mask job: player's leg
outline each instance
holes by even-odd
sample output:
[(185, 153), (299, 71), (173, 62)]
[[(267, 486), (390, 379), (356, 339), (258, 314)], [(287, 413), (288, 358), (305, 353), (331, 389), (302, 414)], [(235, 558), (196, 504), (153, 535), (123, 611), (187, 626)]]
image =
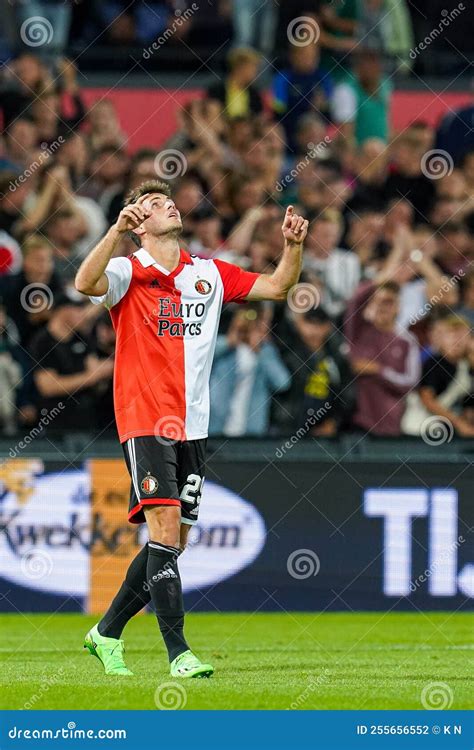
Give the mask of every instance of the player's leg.
[(99, 623), (90, 630), (85, 639), (85, 647), (103, 663), (106, 674), (131, 675), (131, 671), (127, 669), (123, 658), (124, 644), (120, 639), (123, 629), (129, 620), (149, 603), (150, 595), (146, 588), (146, 572), (148, 553), (148, 545), (145, 545), (132, 562), (127, 571), (125, 579), (107, 611)]
[(179, 507), (146, 507), (145, 513), (150, 540), (148, 546), (147, 582), (150, 589), (151, 599), (168, 653), (171, 673), (174, 677), (208, 677), (214, 672), (211, 665), (202, 663), (189, 648), (184, 635), (184, 607), (181, 581), (178, 565), (178, 558), (181, 552), (180, 543), (181, 511)]
[[(178, 485), (181, 503), (181, 522), (178, 537), (179, 554), (184, 551), (191, 526), (197, 519), (204, 465), (205, 441), (190, 441), (177, 444), (178, 468)], [(207, 677), (213, 674), (214, 669), (210, 664), (202, 663), (189, 649), (172, 661), (170, 667), (171, 674), (176, 677)]]

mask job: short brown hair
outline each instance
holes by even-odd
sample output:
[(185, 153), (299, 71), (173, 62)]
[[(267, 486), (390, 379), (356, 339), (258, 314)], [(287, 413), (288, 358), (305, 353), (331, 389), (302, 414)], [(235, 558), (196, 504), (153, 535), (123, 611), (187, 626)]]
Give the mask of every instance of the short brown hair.
[(158, 193), (166, 195), (167, 197), (171, 197), (171, 188), (168, 183), (158, 180), (146, 180), (137, 187), (128, 192), (124, 202), (124, 206), (127, 206), (131, 204), (136, 203), (138, 199), (149, 193)]
[(25, 259), (28, 255), (38, 249), (42, 249), (46, 248), (52, 252), (54, 248), (48, 238), (42, 235), (38, 234), (31, 234), (26, 236), (21, 245), (22, 254)]

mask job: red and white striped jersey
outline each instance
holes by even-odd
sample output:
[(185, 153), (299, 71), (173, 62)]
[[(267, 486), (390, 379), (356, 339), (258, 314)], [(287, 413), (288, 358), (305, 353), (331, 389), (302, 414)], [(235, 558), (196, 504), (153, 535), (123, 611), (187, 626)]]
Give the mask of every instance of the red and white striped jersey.
[(89, 298), (96, 304), (104, 303), (109, 310), (117, 336), (114, 378), (114, 399), (116, 420), (121, 443), (132, 437), (151, 435), (162, 436), (178, 440), (192, 440), (207, 437), (209, 417), (209, 381), (222, 304), (230, 301), (243, 302), (260, 274), (247, 272), (234, 265), (222, 261), (195, 257), (181, 249), (179, 266), (171, 273), (157, 263), (146, 250), (140, 249), (127, 258), (112, 258), (106, 269), (110, 287), (104, 296)]

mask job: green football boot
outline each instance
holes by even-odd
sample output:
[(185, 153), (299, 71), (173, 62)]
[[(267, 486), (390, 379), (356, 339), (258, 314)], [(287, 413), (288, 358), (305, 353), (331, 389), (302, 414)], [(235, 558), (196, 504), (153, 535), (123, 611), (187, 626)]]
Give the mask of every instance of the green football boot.
[(214, 668), (209, 664), (203, 663), (189, 650), (187, 650), (174, 659), (170, 665), (170, 672), (171, 676), (181, 678), (202, 678), (209, 677), (214, 673)]
[(123, 659), (124, 647), (124, 640), (112, 638), (100, 635), (97, 624), (86, 635), (84, 643), (84, 648), (88, 650), (90, 654), (95, 656), (102, 662), (106, 675), (134, 675), (126, 666)]

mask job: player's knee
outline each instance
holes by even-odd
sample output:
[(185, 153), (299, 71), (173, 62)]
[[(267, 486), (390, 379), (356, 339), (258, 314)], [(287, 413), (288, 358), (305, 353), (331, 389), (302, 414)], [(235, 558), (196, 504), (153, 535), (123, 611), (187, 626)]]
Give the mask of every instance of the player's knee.
[(157, 542), (170, 546), (179, 547), (180, 538), (181, 511), (179, 506), (152, 506), (144, 510), (150, 539)]

